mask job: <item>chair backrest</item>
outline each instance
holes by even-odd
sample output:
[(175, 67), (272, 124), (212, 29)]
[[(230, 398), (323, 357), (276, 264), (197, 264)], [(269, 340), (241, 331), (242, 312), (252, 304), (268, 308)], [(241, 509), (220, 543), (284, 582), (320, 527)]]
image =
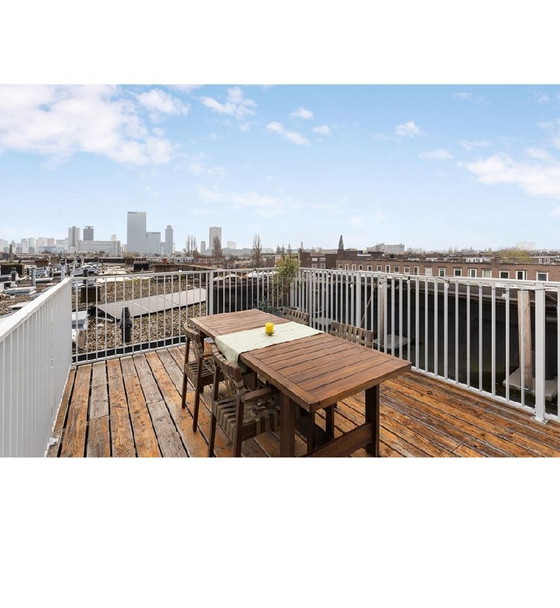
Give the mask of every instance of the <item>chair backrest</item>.
[(284, 317), (289, 319), (292, 321), (300, 323), (305, 325), (309, 325), (310, 318), (309, 314), (297, 309), (288, 308), (284, 308), (283, 313), (284, 313)]
[(185, 333), (187, 340), (187, 348), (191, 347), (195, 355), (198, 358), (202, 357), (204, 352), (204, 341), (200, 332), (190, 327), (185, 327)]
[(222, 372), (224, 381), (230, 394), (240, 396), (248, 391), (244, 381), (241, 369), (237, 364), (227, 361), (225, 358), (213, 344), (212, 347), (212, 355), (215, 366)]
[(336, 322), (332, 322), (329, 331), (330, 334), (359, 344), (372, 348), (375, 335), (373, 331), (361, 328), (352, 325)]

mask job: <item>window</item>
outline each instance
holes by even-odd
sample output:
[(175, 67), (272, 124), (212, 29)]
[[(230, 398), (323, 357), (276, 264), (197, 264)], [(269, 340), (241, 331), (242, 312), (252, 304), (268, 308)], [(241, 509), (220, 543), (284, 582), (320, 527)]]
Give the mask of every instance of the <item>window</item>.
[(316, 263), (312, 263), (311, 266), (313, 268), (317, 268), (317, 264)]
[(400, 272), (400, 267), (398, 266), (394, 266), (394, 272)]
[(515, 278), (518, 280), (526, 280), (527, 278), (527, 271), (523, 270), (516, 270), (515, 273)]
[(483, 269), (482, 272), (482, 277), (485, 278), (491, 278), (492, 276), (492, 270), (490, 269)]
[(428, 276), (432, 276), (433, 274), (432, 267), (430, 267), (426, 266), (424, 272), (425, 275)]
[(372, 271), (372, 267), (371, 265), (367, 265), (367, 271)]
[(537, 270), (536, 275), (536, 280), (539, 281), (548, 281), (548, 272), (538, 272)]
[(385, 272), (389, 273), (390, 271), (390, 265), (386, 265), (385, 270)]
[(454, 276), (457, 277), (461, 277), (462, 275), (462, 269), (460, 268), (454, 268)]
[(469, 268), (469, 277), (472, 278), (476, 278), (477, 276), (477, 269), (475, 268)]
[(446, 268), (443, 267), (439, 267), (438, 270), (438, 276), (443, 277), (447, 276), (446, 275)]
[(349, 269), (349, 265), (347, 264), (346, 263), (344, 269), (347, 270)]
[(325, 267), (325, 263), (320, 263), (319, 267), (324, 269)]
[(360, 271), (363, 271), (363, 265), (360, 264), (358, 268)]
[(342, 264), (338, 264), (338, 268), (341, 269), (343, 268), (343, 265)]
[(405, 273), (408, 273), (409, 275), (410, 271), (410, 267), (405, 266), (403, 269), (404, 274)]
[(509, 275), (510, 275), (509, 271), (508, 271), (503, 270), (499, 271), (499, 278), (502, 279), (509, 279)]
[(420, 272), (419, 266), (414, 266), (414, 275), (419, 275), (419, 270)]
[(381, 265), (377, 265), (376, 270), (377, 268), (377, 272), (382, 272), (382, 267)]
[(352, 271), (355, 271), (356, 269), (356, 264), (352, 264)]

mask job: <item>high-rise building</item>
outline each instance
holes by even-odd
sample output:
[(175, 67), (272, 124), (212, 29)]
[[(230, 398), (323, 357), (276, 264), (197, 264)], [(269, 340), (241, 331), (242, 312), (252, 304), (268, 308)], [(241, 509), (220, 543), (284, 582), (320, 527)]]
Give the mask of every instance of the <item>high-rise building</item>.
[(81, 230), (78, 226), (73, 226), (68, 228), (68, 247), (76, 247), (81, 239)]
[(222, 242), (222, 228), (220, 227), (210, 227), (209, 230), (209, 240), (208, 247), (213, 249), (214, 245), (214, 241), (215, 237), (219, 237), (220, 243)]
[(83, 241), (93, 241), (94, 239), (94, 227), (92, 226), (85, 226), (83, 232)]
[(236, 249), (236, 242), (231, 241), (227, 241), (227, 248), (230, 249)]
[(158, 256), (161, 252), (161, 232), (146, 232), (146, 243), (144, 253), (152, 255), (157, 254)]
[(146, 253), (146, 221), (147, 223), (146, 212), (131, 212), (129, 211), (127, 215), (127, 252), (141, 254)]
[(200, 244), (200, 252), (202, 255), (206, 254), (207, 249), (206, 242), (207, 241), (202, 240)]
[(173, 229), (171, 225), (168, 225), (165, 231), (165, 241), (164, 254), (167, 255), (172, 255), (173, 251)]

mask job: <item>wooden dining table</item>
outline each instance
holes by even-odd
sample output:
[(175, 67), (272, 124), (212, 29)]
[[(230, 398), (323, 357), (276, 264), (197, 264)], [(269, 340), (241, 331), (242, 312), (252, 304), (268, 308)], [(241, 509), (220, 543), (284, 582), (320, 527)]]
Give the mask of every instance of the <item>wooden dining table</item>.
[[(382, 382), (410, 370), (410, 363), (367, 347), (322, 332), (314, 335), (239, 353), (239, 361), (257, 373), (260, 378), (277, 388), (280, 393), (280, 456), (295, 456), (296, 409), (298, 405), (313, 418), (316, 413), (323, 409), (332, 411), (332, 407), (343, 398), (365, 391), (364, 409), (365, 422), (335, 438), (332, 434), (326, 442), (318, 444), (309, 456), (346, 456), (363, 447), (370, 455), (379, 456), (379, 389)], [(245, 311), (212, 315), (190, 319), (191, 323), (204, 335), (213, 339), (226, 334), (262, 327), (268, 322), (279, 324), (290, 320), (259, 310), (254, 309)]]

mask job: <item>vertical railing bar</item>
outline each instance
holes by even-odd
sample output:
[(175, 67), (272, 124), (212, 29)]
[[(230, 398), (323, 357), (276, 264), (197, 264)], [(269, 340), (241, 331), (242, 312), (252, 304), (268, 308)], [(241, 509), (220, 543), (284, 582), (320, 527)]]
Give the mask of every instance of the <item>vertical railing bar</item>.
[(504, 294), (505, 298), (505, 397), (509, 402), (510, 396), (510, 330), (511, 326), (510, 307), (510, 287), (508, 283), (505, 288)]
[(540, 422), (545, 422), (546, 387), (546, 351), (545, 347), (546, 317), (546, 295), (543, 283), (537, 283), (534, 288), (535, 304), (535, 341), (534, 345), (535, 355), (535, 419)]
[(459, 322), (459, 281), (456, 281), (455, 284), (455, 375), (455, 381), (459, 382)]
[(438, 308), (439, 300), (439, 294), (438, 283), (437, 278), (434, 282), (434, 374), (438, 376), (439, 364), (439, 344), (438, 340), (439, 332), (438, 316), (439, 312)]
[(424, 320), (425, 324), (424, 333), (424, 349), (425, 353), (424, 354), (425, 358), (424, 363), (424, 370), (429, 372), (429, 351), (428, 346), (429, 342), (428, 337), (429, 339), (429, 285), (428, 280), (429, 279), (425, 278), (425, 293), (424, 297), (425, 301), (425, 309)]
[(492, 284), (491, 293), (491, 382), (492, 386), (491, 393), (494, 397), (496, 393), (496, 289), (495, 284)]
[(420, 301), (420, 281), (417, 275), (415, 279), (415, 366), (418, 367), (420, 366)]
[(479, 304), (478, 308), (479, 318), (479, 357), (478, 361), (479, 371), (479, 385), (478, 387), (482, 392), (483, 388), (482, 378), (483, 376), (483, 346), (482, 342), (483, 338), (483, 299), (482, 301), (483, 294), (483, 290), (482, 283), (479, 283)]
[(521, 295), (522, 287), (518, 291), (517, 299), (518, 315), (518, 322), (520, 326), (518, 333), (519, 337), (518, 342), (519, 340), (520, 378), (521, 404), (525, 406), (525, 389), (526, 385), (525, 370), (525, 314), (519, 312), (519, 310), (522, 306), (522, 302), (524, 298), (520, 297)]
[(448, 302), (449, 282), (448, 280), (445, 280), (444, 285), (444, 311), (443, 315), (444, 331), (444, 378), (448, 380), (448, 369), (449, 347), (449, 306)]
[(470, 289), (471, 285), (469, 281), (466, 288), (466, 382), (468, 387), (472, 386), (471, 381), (470, 371), (471, 355), (471, 320), (470, 316), (471, 310), (471, 306)]

